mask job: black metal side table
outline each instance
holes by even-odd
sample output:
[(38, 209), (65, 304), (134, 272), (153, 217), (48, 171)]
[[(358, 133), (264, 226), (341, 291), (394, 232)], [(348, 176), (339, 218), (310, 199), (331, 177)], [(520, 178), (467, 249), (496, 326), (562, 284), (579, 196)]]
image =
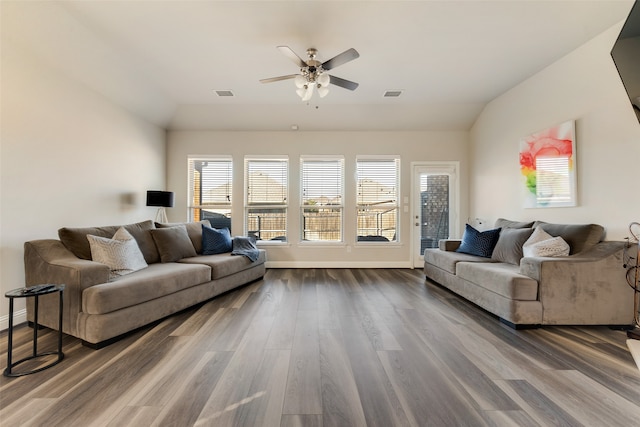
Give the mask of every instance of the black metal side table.
[[(34, 373), (41, 371), (55, 365), (64, 359), (64, 355), (62, 349), (62, 329), (63, 307), (63, 292), (66, 285), (60, 284), (54, 285), (38, 285), (27, 288), (20, 288), (9, 291), (5, 293), (5, 297), (9, 298), (9, 322), (8, 337), (7, 368), (3, 371), (4, 376), (11, 377), (17, 377)], [(14, 298), (26, 298), (34, 296), (34, 314), (33, 337), (33, 354), (16, 362), (12, 362), (13, 332), (13, 324), (14, 302)], [(40, 296), (53, 293), (59, 292), (59, 323), (58, 346), (57, 351), (52, 351), (38, 354), (37, 346), (38, 330), (38, 301)], [(22, 372), (12, 372), (12, 369), (23, 362), (48, 355), (58, 355), (57, 359), (45, 366), (30, 371)]]

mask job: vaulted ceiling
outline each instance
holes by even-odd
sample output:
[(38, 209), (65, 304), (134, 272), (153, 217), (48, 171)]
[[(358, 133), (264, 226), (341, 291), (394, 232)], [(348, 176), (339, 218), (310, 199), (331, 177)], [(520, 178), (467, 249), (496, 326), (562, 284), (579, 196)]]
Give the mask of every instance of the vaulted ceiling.
[[(167, 129), (256, 130), (288, 130), (294, 123), (302, 130), (468, 130), (488, 102), (625, 18), (634, 0), (382, 1), (47, 1), (5, 1), (1, 2), (3, 43), (10, 43), (131, 111)], [(332, 85), (326, 98), (315, 96), (306, 104), (296, 95), (293, 80), (262, 84), (259, 79), (296, 73), (299, 68), (275, 48), (286, 44), (304, 59), (306, 48), (317, 48), (320, 62), (353, 47), (360, 53), (360, 58), (331, 70), (331, 74), (360, 83), (354, 92)], [(393, 98), (382, 97), (387, 90), (402, 90), (401, 96)], [(232, 90), (234, 97), (219, 97), (215, 90)]]

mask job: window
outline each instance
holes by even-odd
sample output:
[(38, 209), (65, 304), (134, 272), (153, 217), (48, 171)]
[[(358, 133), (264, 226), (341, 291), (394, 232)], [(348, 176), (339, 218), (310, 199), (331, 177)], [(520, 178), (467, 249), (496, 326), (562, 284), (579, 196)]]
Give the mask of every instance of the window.
[(398, 201), (398, 197), (400, 158), (358, 158), (356, 171), (357, 175), (357, 241), (373, 241), (380, 242), (397, 241)]
[(344, 159), (340, 157), (301, 157), (301, 187), (302, 193), (301, 202), (302, 240), (307, 241), (338, 242), (343, 240), (343, 203), (344, 181)]
[(232, 159), (228, 157), (219, 157), (215, 158), (188, 158), (189, 184), (189, 201), (188, 206), (191, 221), (209, 220), (214, 228), (231, 228), (232, 182)]
[(246, 192), (245, 219), (247, 235), (256, 237), (257, 240), (267, 241), (287, 241), (288, 174), (288, 158), (245, 158), (245, 174)]

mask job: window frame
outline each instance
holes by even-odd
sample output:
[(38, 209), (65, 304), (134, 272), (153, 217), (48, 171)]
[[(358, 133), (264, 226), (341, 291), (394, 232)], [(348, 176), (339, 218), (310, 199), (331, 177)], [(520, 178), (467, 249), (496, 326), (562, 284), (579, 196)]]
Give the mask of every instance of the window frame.
[[(281, 216), (284, 220), (284, 225), (283, 229), (273, 230), (266, 231), (283, 231), (285, 236), (275, 236), (281, 238), (259, 239), (256, 243), (263, 244), (287, 244), (290, 238), (288, 215), (289, 215), (290, 167), (289, 157), (285, 155), (248, 155), (244, 157), (244, 189), (243, 218), (245, 235), (251, 236), (250, 223), (251, 221), (250, 216), (251, 210), (258, 209), (269, 209), (282, 210)], [(279, 169), (285, 173), (281, 177), (285, 186), (283, 203), (251, 202), (250, 197), (251, 190), (250, 165), (255, 162), (278, 162), (284, 164), (284, 169)], [(259, 238), (263, 230), (256, 230)]]
[[(188, 191), (187, 208), (189, 221), (198, 221), (202, 220), (202, 211), (205, 210), (216, 212), (226, 216), (228, 219), (228, 226), (231, 231), (231, 215), (233, 207), (233, 158), (229, 155), (187, 155)], [(202, 195), (205, 191), (201, 177), (200, 182), (200, 203), (195, 203), (196, 192), (195, 189), (196, 181), (195, 172), (197, 169), (195, 163), (199, 161), (204, 162), (215, 162), (226, 163), (226, 173), (221, 174), (221, 176), (226, 175), (227, 179), (226, 184), (220, 184), (229, 186), (226, 192), (228, 201), (219, 201), (212, 203), (202, 203)], [(200, 210), (199, 218), (196, 219), (195, 210)], [(212, 187), (208, 190), (212, 190), (218, 187)]]
[[(344, 238), (345, 232), (345, 224), (344, 220), (345, 214), (345, 157), (342, 155), (301, 155), (299, 164), (300, 204), (300, 224), (299, 235), (300, 243), (304, 245), (342, 245), (346, 242)], [(310, 164), (316, 162), (332, 162), (337, 163), (337, 169), (339, 169), (337, 192), (334, 199), (339, 198), (340, 203), (328, 203), (316, 205), (306, 203), (307, 201), (314, 200), (305, 196), (305, 192), (310, 189), (306, 185), (307, 172), (306, 164)], [(305, 212), (313, 209), (324, 210), (335, 210), (339, 212), (338, 219), (338, 224), (339, 228), (336, 233), (339, 235), (338, 239), (333, 240), (315, 239), (311, 240), (305, 239), (306, 235), (305, 226)], [(329, 195), (326, 201), (331, 201), (330, 197), (335, 195)], [(321, 193), (320, 197), (327, 197)], [(323, 233), (321, 230), (316, 233)], [(320, 208), (314, 207), (319, 206)]]
[[(401, 193), (401, 155), (357, 155), (355, 165), (355, 235), (357, 245), (391, 245), (400, 243), (400, 236), (401, 214), (400, 209), (401, 205), (400, 201)], [(360, 163), (367, 163), (369, 162), (373, 163), (378, 162), (391, 162), (395, 163), (395, 199), (393, 202), (377, 204), (383, 206), (389, 209), (395, 210), (395, 230), (393, 238), (386, 237), (389, 241), (379, 240), (360, 240), (360, 234), (361, 227), (359, 226), (360, 212), (367, 204), (361, 202), (360, 190)], [(378, 233), (381, 237), (385, 234)], [(372, 176), (363, 176), (366, 178)], [(383, 230), (385, 227), (379, 227)], [(378, 178), (383, 179), (384, 177)]]

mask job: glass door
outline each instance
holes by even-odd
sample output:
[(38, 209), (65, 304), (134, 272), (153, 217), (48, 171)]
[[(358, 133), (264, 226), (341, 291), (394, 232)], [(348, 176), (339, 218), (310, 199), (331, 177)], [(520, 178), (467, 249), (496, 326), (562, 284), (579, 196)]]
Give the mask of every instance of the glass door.
[(439, 240), (448, 238), (457, 233), (457, 201), (458, 197), (457, 178), (458, 163), (449, 162), (445, 163), (426, 163), (413, 165), (413, 210), (412, 214), (413, 266), (422, 269), (424, 261), (424, 249), (429, 248), (437, 248)]

